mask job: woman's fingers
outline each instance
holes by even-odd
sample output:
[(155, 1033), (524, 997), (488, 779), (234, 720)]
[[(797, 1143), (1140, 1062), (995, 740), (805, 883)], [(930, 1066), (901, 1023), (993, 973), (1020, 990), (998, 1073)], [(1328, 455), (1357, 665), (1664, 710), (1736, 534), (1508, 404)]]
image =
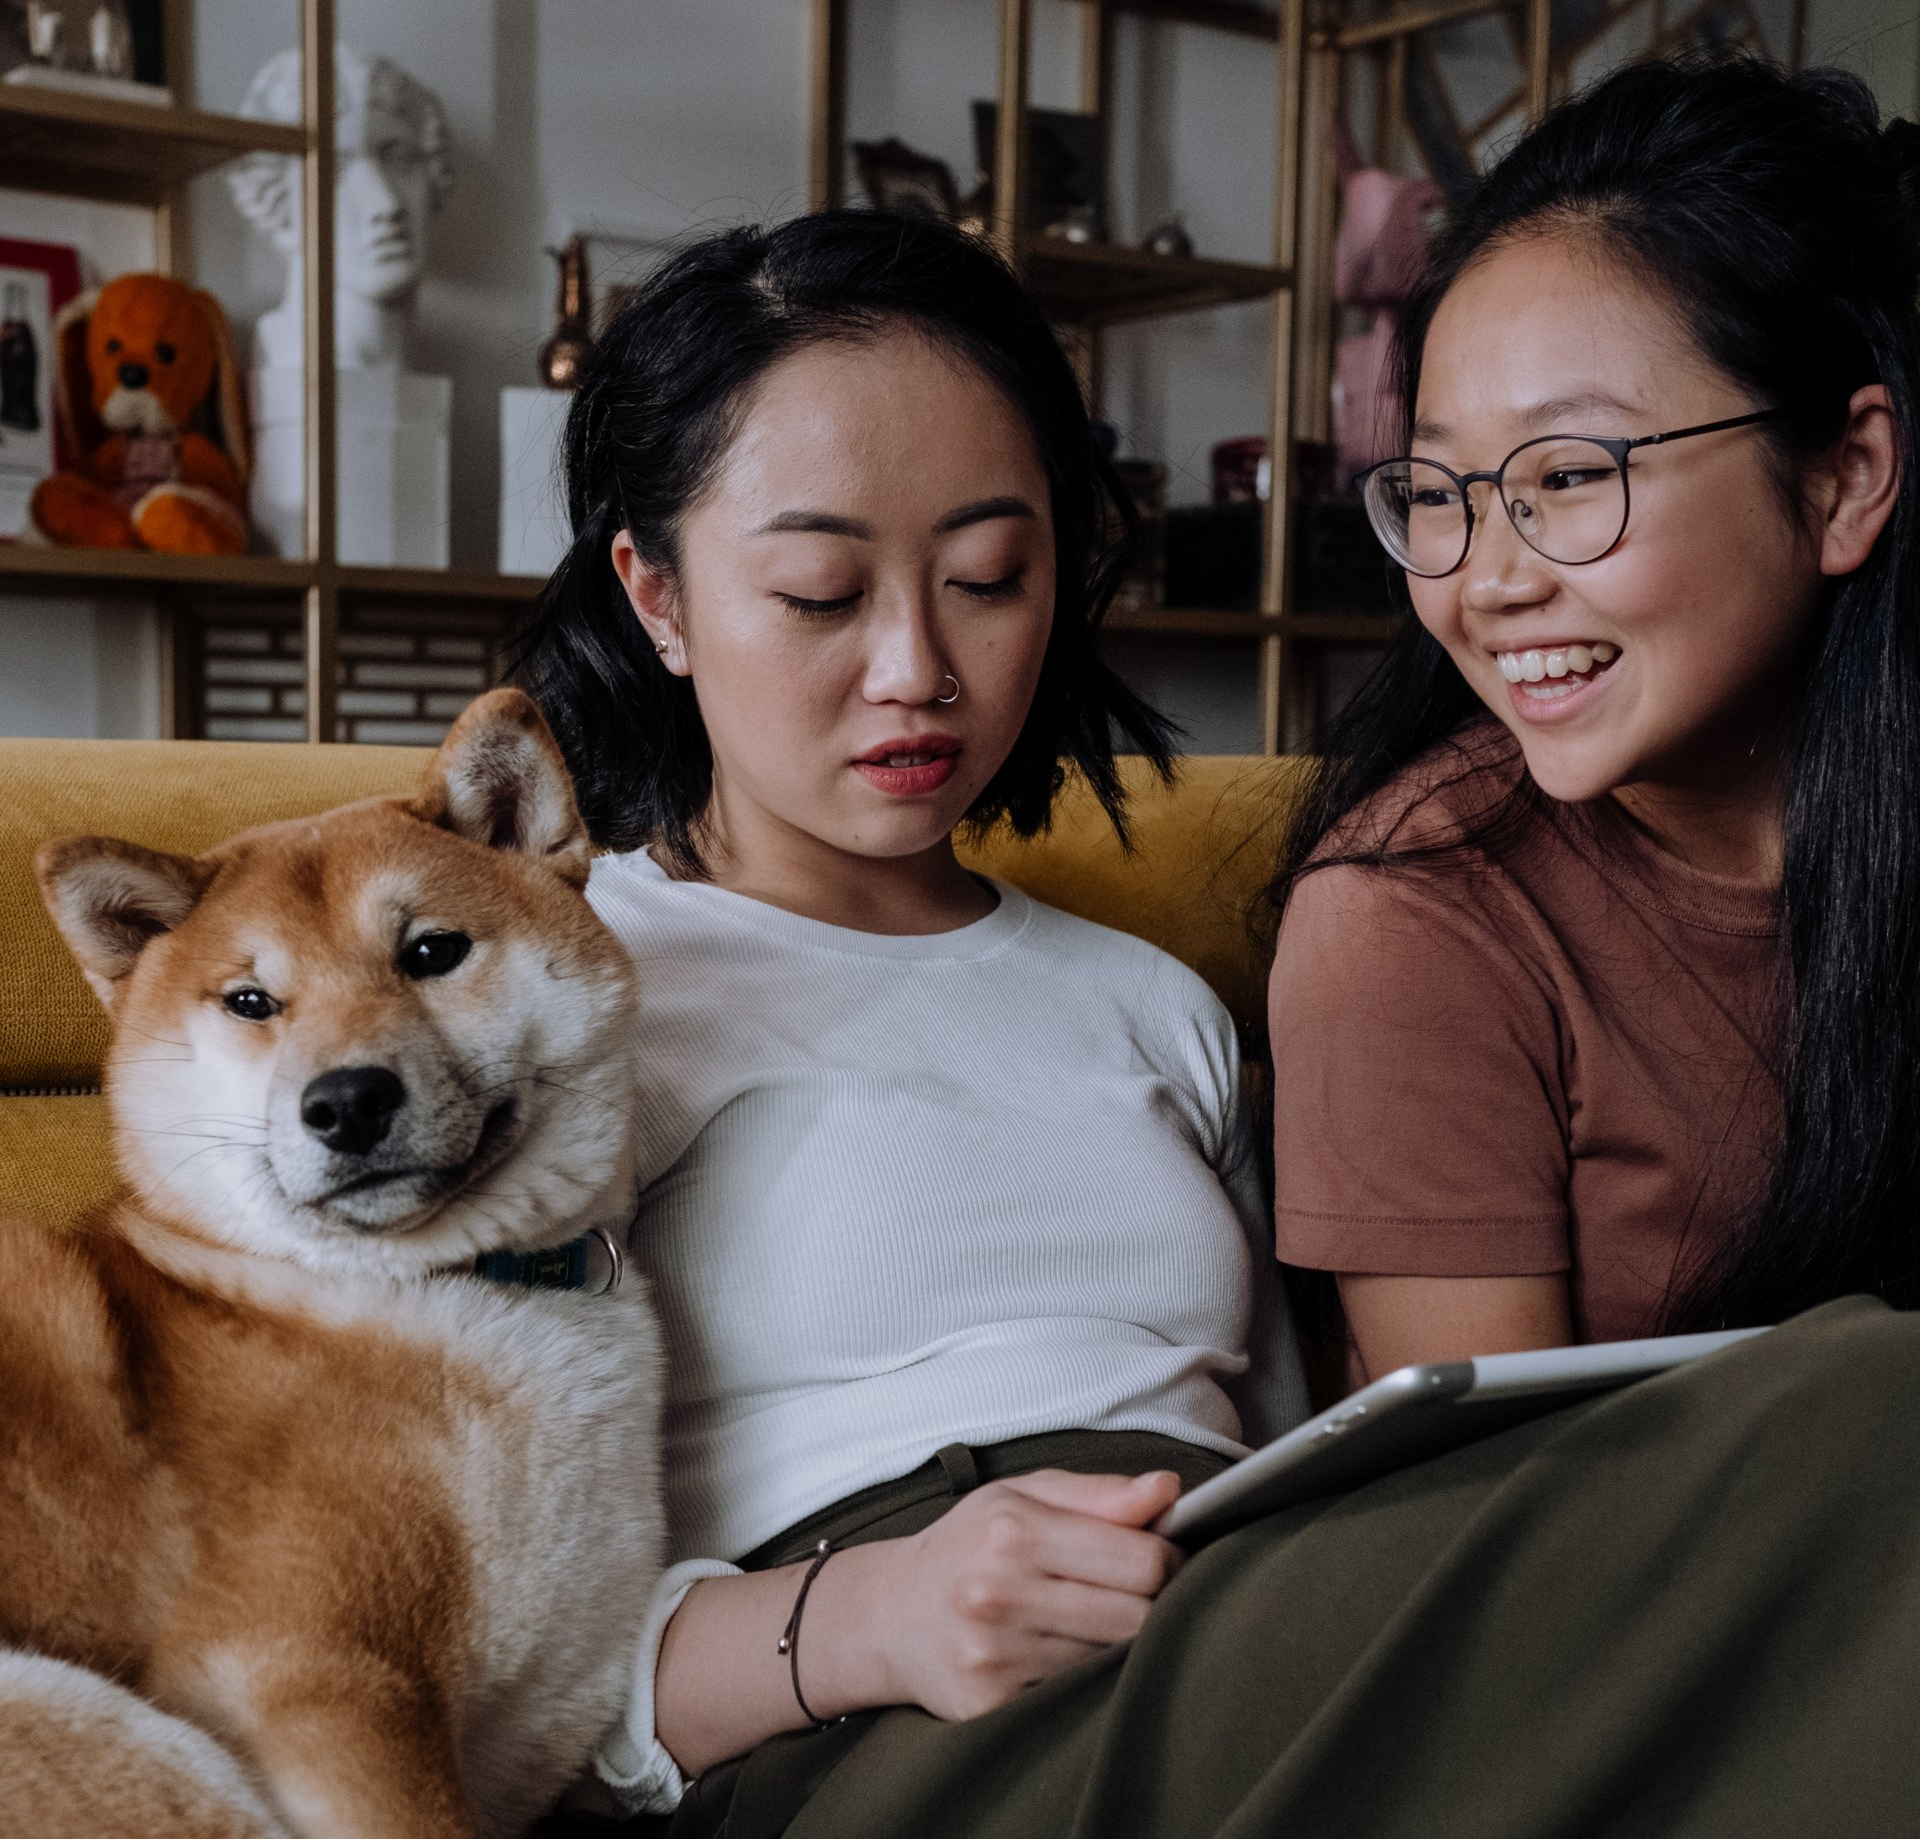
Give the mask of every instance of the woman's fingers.
[(1036, 1590), (1033, 1601), (1033, 1626), (1047, 1637), (1096, 1648), (1131, 1640), (1138, 1634), (1151, 1607), (1151, 1599), (1122, 1589), (1113, 1589), (1069, 1579), (1048, 1579)]
[(1010, 1569), (1036, 1575), (1079, 1580), (1152, 1598), (1179, 1568), (1183, 1554), (1167, 1540), (1131, 1525), (1097, 1517), (1071, 1506), (1056, 1506), (1010, 1485), (973, 1529), (984, 1555)]
[(1159, 1516), (1181, 1493), (1179, 1478), (1171, 1471), (1153, 1471), (1139, 1476), (1087, 1475), (1057, 1470), (1041, 1470), (997, 1484), (1002, 1488), (1058, 1508), (1128, 1526), (1144, 1526)]

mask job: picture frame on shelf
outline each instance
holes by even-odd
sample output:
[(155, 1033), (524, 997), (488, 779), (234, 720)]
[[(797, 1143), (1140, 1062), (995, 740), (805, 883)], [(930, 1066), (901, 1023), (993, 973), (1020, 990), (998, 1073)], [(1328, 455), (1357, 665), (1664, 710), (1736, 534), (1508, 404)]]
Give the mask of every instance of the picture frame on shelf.
[(879, 142), (854, 141), (852, 147), (863, 188), (871, 204), (878, 209), (950, 222), (957, 220), (960, 205), (953, 173), (943, 160), (921, 153), (894, 136)]
[[(1104, 133), (1101, 118), (1094, 114), (1035, 108), (1028, 111), (1029, 229), (1075, 242), (1104, 242), (1108, 238)], [(996, 166), (998, 103), (978, 99), (971, 104), (976, 156), (985, 191), (990, 197)]]
[(0, 542), (17, 541), (26, 530), (31, 493), (39, 481), (70, 461), (55, 419), (53, 327), (57, 314), (80, 293), (80, 254), (70, 246), (0, 236)]

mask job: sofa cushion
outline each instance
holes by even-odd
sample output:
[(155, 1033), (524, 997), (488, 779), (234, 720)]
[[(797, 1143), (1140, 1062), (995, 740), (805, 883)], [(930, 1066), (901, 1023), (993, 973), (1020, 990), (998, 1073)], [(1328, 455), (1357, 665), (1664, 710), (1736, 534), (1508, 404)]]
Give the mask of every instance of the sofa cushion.
[(15, 1094), (0, 1096), (0, 1215), (23, 1212), (63, 1226), (73, 1223), (108, 1197), (118, 1184), (110, 1143), (110, 1123), (106, 1098), (97, 1092), (65, 1094)]

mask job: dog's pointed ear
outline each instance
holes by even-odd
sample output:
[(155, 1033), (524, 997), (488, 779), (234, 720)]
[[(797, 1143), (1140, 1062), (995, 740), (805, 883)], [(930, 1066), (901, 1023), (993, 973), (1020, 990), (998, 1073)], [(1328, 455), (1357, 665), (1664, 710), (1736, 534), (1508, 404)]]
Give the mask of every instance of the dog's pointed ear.
[(488, 692), (469, 705), (448, 733), (411, 808), (416, 816), (487, 847), (513, 850), (543, 863), (575, 887), (585, 887), (591, 862), (591, 843), (578, 810), (568, 769), (549, 727), (529, 695), (509, 687)]
[(142, 952), (155, 937), (175, 929), (194, 910), (212, 874), (193, 859), (166, 854), (113, 838), (81, 836), (50, 841), (37, 851), (33, 865), (46, 907), (94, 992), (109, 1010)]

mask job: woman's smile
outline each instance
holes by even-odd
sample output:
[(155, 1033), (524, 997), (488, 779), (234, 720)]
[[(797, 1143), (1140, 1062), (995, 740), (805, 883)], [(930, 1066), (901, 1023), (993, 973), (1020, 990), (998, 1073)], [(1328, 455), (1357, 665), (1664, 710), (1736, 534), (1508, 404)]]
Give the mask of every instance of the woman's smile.
[(1511, 704), (1518, 719), (1536, 725), (1567, 721), (1594, 706), (1622, 650), (1608, 641), (1554, 645), (1505, 646), (1494, 653), (1495, 663), (1508, 687)]

